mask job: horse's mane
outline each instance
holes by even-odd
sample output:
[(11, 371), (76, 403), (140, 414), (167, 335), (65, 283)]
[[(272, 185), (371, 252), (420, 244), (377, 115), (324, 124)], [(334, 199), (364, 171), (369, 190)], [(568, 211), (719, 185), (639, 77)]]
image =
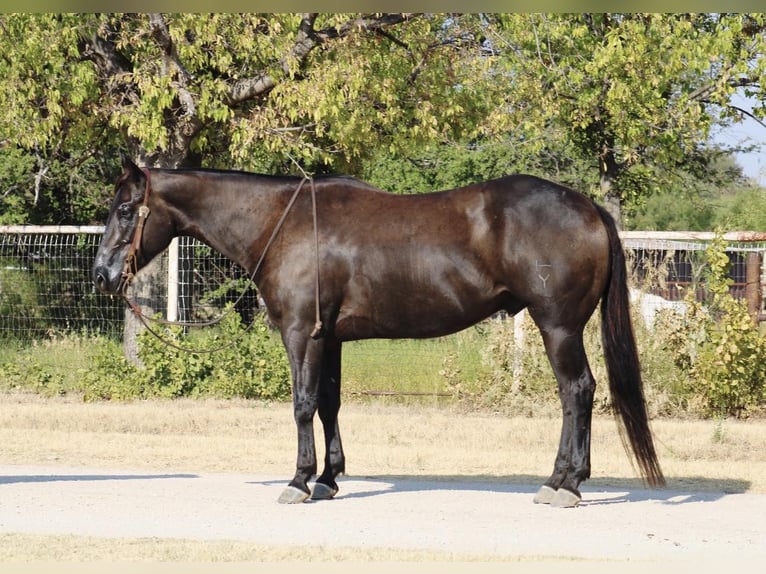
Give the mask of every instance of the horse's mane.
[[(300, 181), (302, 177), (297, 175), (267, 174), (242, 170), (230, 170), (211, 168), (193, 168), (183, 167), (172, 169), (158, 169), (158, 171), (170, 174), (177, 173), (183, 173), (188, 174), (201, 173), (223, 177), (230, 176), (260, 179), (268, 180), (272, 182), (283, 182), (287, 183)], [(334, 180), (356, 186), (374, 190), (383, 191), (371, 184), (354, 176), (339, 174), (321, 174), (313, 177), (314, 181), (318, 183), (326, 183)]]

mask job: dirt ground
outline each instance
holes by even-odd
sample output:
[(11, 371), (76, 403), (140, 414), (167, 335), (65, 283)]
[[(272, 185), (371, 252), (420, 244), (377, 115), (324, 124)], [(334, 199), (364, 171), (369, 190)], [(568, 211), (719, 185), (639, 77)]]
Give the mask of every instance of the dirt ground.
[(557, 509), (531, 503), (536, 486), (508, 485), (492, 481), (460, 481), (378, 476), (342, 478), (337, 499), (292, 506), (275, 503), (285, 483), (284, 477), (227, 473), (185, 473), (134, 471), (104, 468), (4, 465), (0, 467), (0, 532), (53, 535), (70, 534), (92, 537), (246, 541), (263, 545), (410, 549), (449, 553), (490, 560), (519, 559), (569, 559), (643, 562), (728, 561), (762, 562), (766, 557), (766, 494), (600, 489), (586, 489), (580, 508)]
[(444, 410), (346, 405), (342, 413), (348, 475), (339, 480), (341, 491), (335, 500), (284, 507), (276, 502), (294, 467), (295, 439), (290, 405), (262, 405), (246, 402), (184, 401), (119, 404), (86, 404), (69, 399), (43, 399), (22, 395), (0, 395), (0, 561), (23, 566), (31, 562), (194, 562), (277, 561), (322, 562), (511, 562), (533, 565), (565, 561), (569, 573), (577, 564), (635, 566), (657, 568), (681, 562), (730, 569), (734, 562), (763, 565), (766, 554), (766, 427), (761, 421), (655, 421), (654, 426), (668, 489), (644, 490), (623, 449), (611, 418), (594, 419), (594, 477), (583, 485), (583, 503), (573, 510), (532, 504), (532, 497), (550, 470), (560, 423), (557, 419), (489, 416)]

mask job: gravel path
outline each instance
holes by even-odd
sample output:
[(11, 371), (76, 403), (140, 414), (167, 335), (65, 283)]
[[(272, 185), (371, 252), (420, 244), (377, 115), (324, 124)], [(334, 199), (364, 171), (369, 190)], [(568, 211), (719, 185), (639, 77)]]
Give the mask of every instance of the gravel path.
[(335, 500), (290, 506), (276, 504), (287, 477), (240, 474), (175, 474), (93, 468), (0, 466), (0, 532), (83, 535), (122, 538), (148, 537), (248, 541), (261, 544), (342, 546), (440, 550), (490, 557), (615, 559), (626, 560), (759, 560), (766, 560), (766, 495), (659, 491), (585, 490), (582, 505), (574, 509), (556, 509), (531, 503), (536, 486), (505, 485), (496, 483), (381, 477), (340, 477), (340, 493)]

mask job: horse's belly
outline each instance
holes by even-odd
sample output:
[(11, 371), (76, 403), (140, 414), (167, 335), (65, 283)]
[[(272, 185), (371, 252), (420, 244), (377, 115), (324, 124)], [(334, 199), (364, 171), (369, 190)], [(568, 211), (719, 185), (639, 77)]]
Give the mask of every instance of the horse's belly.
[(342, 340), (350, 340), (366, 338), (422, 338), (442, 336), (464, 329), (482, 320), (501, 308), (499, 298), (477, 293), (465, 298), (451, 292), (448, 297), (443, 293), (414, 292), (409, 293), (388, 291), (380, 293), (342, 307), (335, 325), (335, 334)]

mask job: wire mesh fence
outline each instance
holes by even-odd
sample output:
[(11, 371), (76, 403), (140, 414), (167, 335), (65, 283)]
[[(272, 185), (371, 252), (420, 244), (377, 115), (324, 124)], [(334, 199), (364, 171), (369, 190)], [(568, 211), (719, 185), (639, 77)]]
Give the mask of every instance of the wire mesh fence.
[(89, 280), (88, 269), (94, 258), (102, 231), (101, 227), (77, 227), (71, 228), (22, 226), (2, 229), (0, 233), (0, 337), (26, 340), (44, 337), (54, 330), (94, 330), (115, 334), (119, 333), (122, 308), (121, 303), (98, 296)]
[[(97, 293), (91, 278), (91, 270), (104, 227), (40, 226), (0, 226), (0, 338), (28, 341), (43, 338), (59, 332), (86, 332), (119, 338), (122, 334), (126, 306), (122, 298)], [(251, 321), (258, 308), (257, 294), (243, 269), (207, 246), (191, 238), (179, 238), (177, 274), (173, 279), (178, 300), (173, 303), (177, 319), (190, 322), (210, 320), (228, 303), (233, 303), (245, 323)], [(168, 317), (168, 287), (155, 290), (158, 300), (153, 302), (153, 307), (161, 310), (164, 317)], [(161, 275), (168, 278), (169, 258), (167, 251), (160, 256)]]
[[(122, 332), (126, 304), (120, 299), (98, 293), (93, 286), (90, 273), (103, 227), (0, 226), (0, 338), (35, 340), (60, 331), (86, 331), (119, 338)], [(259, 308), (257, 293), (243, 269), (210, 248), (191, 238), (180, 238), (177, 263), (169, 265), (167, 252), (162, 255), (163, 276), (176, 285), (171, 289), (159, 289), (160, 299), (153, 307), (184, 321), (205, 321), (218, 314), (227, 303), (233, 304), (245, 323), (250, 322)], [(692, 289), (697, 289), (704, 281), (705, 250), (714, 234), (652, 234), (629, 232), (622, 235), (635, 289), (645, 295), (643, 304), (649, 314), (655, 309), (681, 299)], [(751, 235), (729, 234), (727, 249), (731, 262), (732, 293), (738, 297), (758, 292), (757, 311), (763, 315), (763, 287), (766, 283), (764, 262), (766, 251), (766, 234)], [(168, 306), (167, 292), (174, 294)]]
[[(651, 324), (651, 316), (662, 307), (679, 308), (678, 304), (690, 295), (700, 301), (705, 299), (705, 274), (708, 267), (706, 251), (716, 236), (710, 232), (622, 232), (622, 240), (630, 272), (634, 298), (641, 298), (641, 312), (646, 322)], [(730, 293), (735, 297), (747, 299), (752, 314), (764, 320), (764, 303), (766, 288), (766, 233), (732, 232), (723, 235), (729, 260)]]

